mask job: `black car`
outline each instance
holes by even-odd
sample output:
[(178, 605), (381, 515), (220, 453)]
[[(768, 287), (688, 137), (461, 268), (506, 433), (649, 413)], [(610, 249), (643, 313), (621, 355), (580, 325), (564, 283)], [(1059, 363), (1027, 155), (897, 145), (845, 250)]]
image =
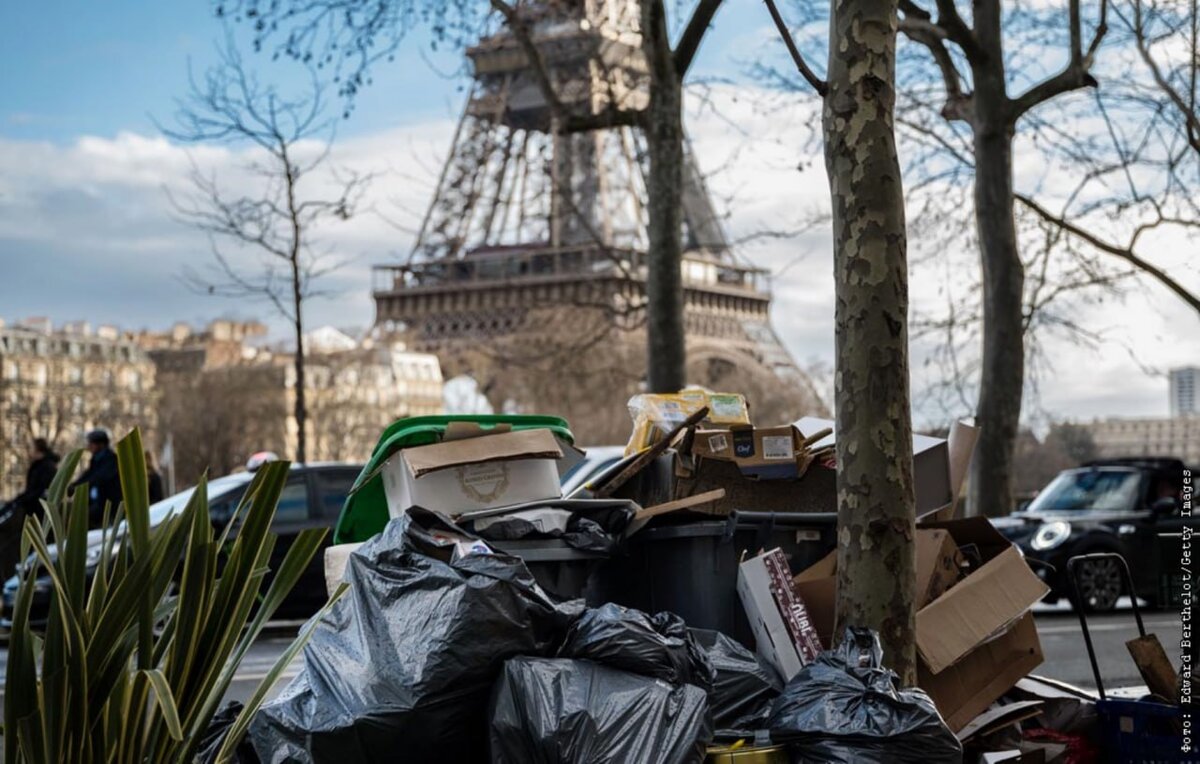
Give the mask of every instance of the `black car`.
[[(332, 531), (347, 495), (361, 469), (361, 465), (336, 463), (311, 463), (304, 466), (292, 465), (290, 477), (282, 490), (271, 529), (279, 538), (273, 549), (270, 568), (278, 569), (295, 538), (303, 530), (316, 527), (330, 528), (331, 532), (277, 612), (277, 617), (283, 619), (300, 619), (309, 617), (321, 607), (327, 599), (323, 565), (324, 549), (330, 542)], [(215, 527), (221, 529), (228, 522), (253, 478), (253, 472), (242, 472), (208, 481), (209, 513)], [(150, 506), (151, 524), (157, 524), (171, 514), (184, 509), (194, 490), (189, 489)], [(44, 575), (35, 581), (35, 592), (30, 620), (37, 624), (44, 623), (49, 605), (50, 580)], [(19, 580), (14, 575), (5, 582), (3, 590), (3, 615), (0, 626), (9, 629)], [(100, 531), (91, 531), (88, 543), (95, 548), (95, 555), (89, 548), (88, 565), (89, 582), (100, 554)], [(51, 554), (57, 550), (51, 545)]]
[[(1181, 500), (1186, 466), (1180, 460), (1165, 458), (1127, 458), (1096, 461), (1062, 472), (1022, 510), (995, 523), (1018, 546), (1052, 590), (1046, 601), (1066, 597), (1078, 606), (1066, 576), (1066, 563), (1072, 556), (1097, 552), (1116, 552), (1123, 556), (1131, 569), (1137, 596), (1153, 607), (1168, 607), (1179, 597), (1178, 564), (1182, 529)], [(1087, 561), (1079, 567), (1080, 600), (1085, 608), (1095, 611), (1113, 610), (1123, 593), (1118, 562), (1111, 560)]]

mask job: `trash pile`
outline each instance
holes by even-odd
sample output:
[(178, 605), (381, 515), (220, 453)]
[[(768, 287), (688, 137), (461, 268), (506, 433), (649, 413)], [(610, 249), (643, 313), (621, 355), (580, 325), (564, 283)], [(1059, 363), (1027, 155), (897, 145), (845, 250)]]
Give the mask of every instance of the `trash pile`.
[(626, 456), (563, 497), (560, 479), (583, 459), (565, 422), (553, 417), (505, 416), (421, 417), (387, 427), (347, 501), (325, 561), (328, 586), (349, 585), (347, 593), (321, 617), (294, 682), (256, 714), (247, 737), (260, 761), (422, 761), (689, 762), (778, 761), (821, 762), (1084, 761), (1096, 733), (1096, 706), (1086, 693), (1029, 675), (1043, 659), (1030, 608), (1048, 591), (1019, 553), (986, 519), (952, 517), (977, 433), (961, 424), (945, 439), (914, 436), (914, 473), (920, 522), (916, 538), (918, 687), (899, 687), (872, 632), (848, 627), (835, 642), (836, 520), (833, 422), (813, 418), (770, 428), (753, 425), (743, 396), (690, 390), (676, 395), (639, 395), (630, 401), (633, 429)]

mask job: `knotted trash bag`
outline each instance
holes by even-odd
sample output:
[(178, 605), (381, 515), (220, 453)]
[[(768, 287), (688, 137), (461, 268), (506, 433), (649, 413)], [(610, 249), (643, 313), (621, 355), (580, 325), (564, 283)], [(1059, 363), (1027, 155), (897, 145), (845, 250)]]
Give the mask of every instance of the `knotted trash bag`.
[(882, 667), (882, 650), (875, 632), (865, 629), (847, 628), (838, 648), (824, 652), (791, 679), (774, 703), (767, 723), (773, 742), (789, 744), (795, 763), (804, 764), (962, 764), (962, 747), (924, 691), (916, 688), (897, 689), (897, 674)]
[(723, 633), (711, 630), (691, 629), (694, 638), (705, 651), (714, 670), (714, 679), (709, 701), (717, 737), (741, 737), (760, 729), (764, 729), (774, 699), (780, 695), (784, 685), (777, 671), (765, 660)]
[(489, 740), (494, 764), (526, 764), (530, 762), (586, 764), (699, 764), (711, 738), (705, 690), (688, 683), (672, 685), (661, 680), (616, 669), (585, 660), (525, 658), (509, 659), (492, 695)]
[(690, 632), (682, 619), (673, 613), (663, 612), (650, 616), (640, 611), (609, 603), (589, 610), (572, 624), (558, 653), (559, 657), (590, 660), (614, 668), (663, 680), (671, 684), (689, 683), (707, 690), (712, 686), (713, 671), (707, 655)]
[(350, 589), (321, 620), (303, 654), (303, 669), (278, 698), (264, 705), (252, 723), (249, 737), (264, 763), (320, 761), (348, 764), (384, 761), (485, 761), (488, 696), (507, 659), (519, 655), (553, 655), (568, 625), (582, 610), (582, 602), (556, 604), (539, 588), (520, 558), (490, 553), (486, 546), (436, 514), (415, 508), (402, 517), (391, 520), (383, 532), (350, 555), (345, 572)]

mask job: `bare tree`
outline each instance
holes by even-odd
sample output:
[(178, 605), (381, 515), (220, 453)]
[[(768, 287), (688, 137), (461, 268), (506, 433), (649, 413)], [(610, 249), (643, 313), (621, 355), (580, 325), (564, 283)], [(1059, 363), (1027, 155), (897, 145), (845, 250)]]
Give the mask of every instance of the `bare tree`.
[(838, 571), (837, 623), (871, 628), (879, 632), (886, 660), (906, 685), (916, 682), (915, 619), (915, 513), (908, 362), (908, 299), (905, 203), (894, 129), (896, 43), (898, 16), (896, 0), (843, 0), (832, 4), (826, 80), (806, 63), (772, 0), (766, 4), (801, 76), (823, 99), (824, 150), (833, 214), (837, 360), (835, 398), (837, 425)]
[(185, 198), (170, 197), (179, 219), (209, 235), (215, 264), (208, 272), (186, 271), (185, 278), (195, 288), (211, 295), (266, 300), (291, 326), (295, 347), (294, 415), (298, 433), (295, 461), (306, 462), (307, 419), (303, 312), (305, 301), (321, 294), (316, 282), (343, 263), (315, 243), (314, 230), (327, 221), (346, 221), (352, 217), (369, 178), (351, 172), (327, 172), (334, 193), (322, 197), (309, 187), (317, 184), (318, 171), (326, 168), (334, 123), (324, 115), (323, 88), (313, 73), (308, 93), (293, 97), (281, 96), (274, 87), (262, 85), (246, 68), (231, 42), (222, 47), (220, 62), (200, 80), (192, 78), (190, 94), (179, 102), (176, 128), (164, 130), (169, 137), (190, 143), (216, 143), (249, 148), (245, 169), (261, 183), (251, 192), (238, 191), (194, 166), (190, 176), (193, 193)]
[(179, 488), (193, 484), (204, 474), (219, 476), (228, 474), (243, 466), (250, 455), (263, 450), (282, 452), (287, 441), (285, 424), (288, 412), (282, 389), (283, 368), (269, 364), (240, 362), (235, 364), (210, 368), (192, 368), (158, 374), (158, 384), (161, 394), (159, 409), (160, 429), (171, 434), (173, 443), (175, 479)]

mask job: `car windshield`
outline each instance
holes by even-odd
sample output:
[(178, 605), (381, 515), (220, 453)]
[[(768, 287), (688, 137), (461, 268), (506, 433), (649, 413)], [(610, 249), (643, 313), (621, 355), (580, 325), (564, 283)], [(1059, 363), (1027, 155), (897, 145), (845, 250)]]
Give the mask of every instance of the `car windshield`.
[[(196, 488), (192, 487), (165, 499), (150, 506), (149, 510), (151, 526), (156, 526), (162, 522), (172, 513), (182, 511), (195, 492)], [(249, 483), (253, 477), (253, 473), (247, 472), (242, 472), (211, 480), (207, 483), (207, 491), (210, 503), (231, 490)]]
[(1136, 470), (1114, 469), (1086, 469), (1062, 472), (1041, 492), (1032, 501), (1026, 511), (1030, 512), (1095, 510), (1100, 511), (1129, 511), (1136, 507), (1141, 474)]

